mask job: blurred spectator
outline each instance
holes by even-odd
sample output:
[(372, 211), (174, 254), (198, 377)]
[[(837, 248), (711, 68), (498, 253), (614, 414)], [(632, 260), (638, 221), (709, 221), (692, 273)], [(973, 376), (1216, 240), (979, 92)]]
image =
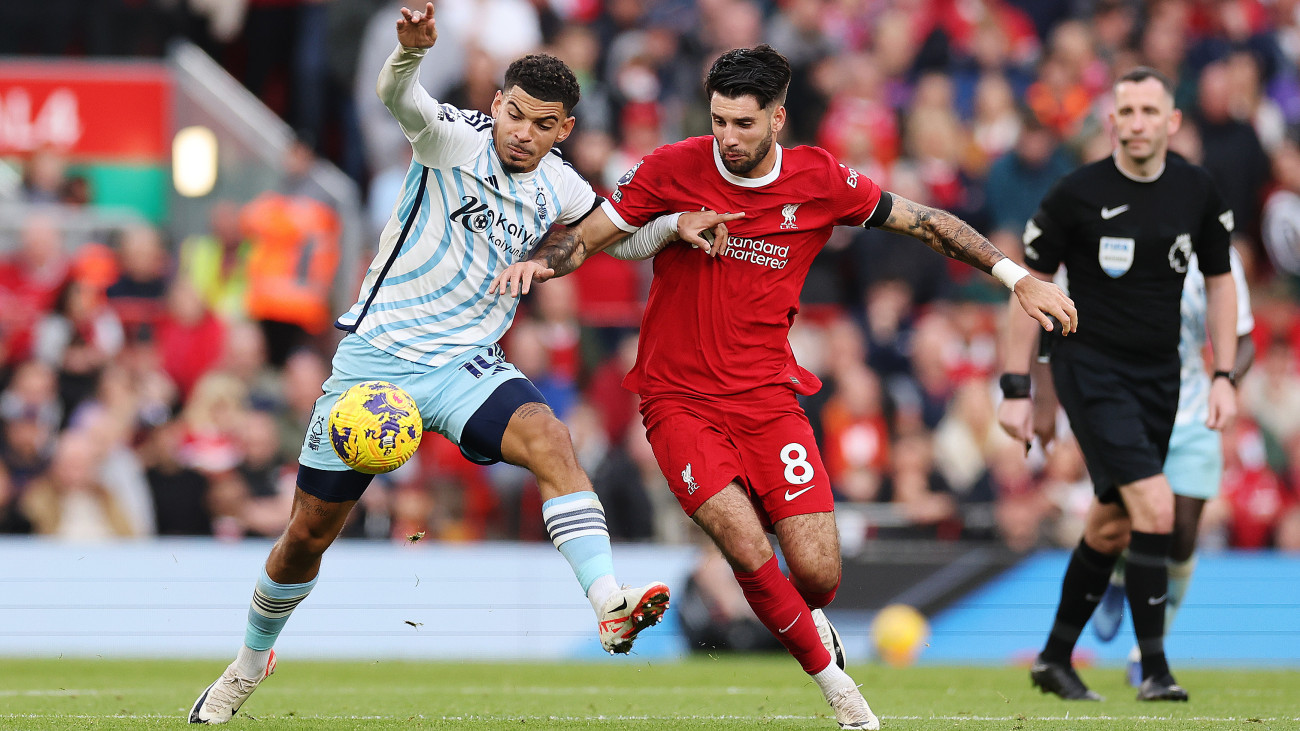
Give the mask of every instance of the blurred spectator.
[(992, 232), (991, 239), (1003, 252), (1017, 252), (1021, 250), (1020, 241), (1027, 221), (1032, 217), (1041, 201), (1060, 178), (1072, 170), (1075, 163), (1059, 145), (1055, 134), (1032, 114), (1027, 114), (1022, 117), (1019, 136), (1013, 150), (995, 161), (988, 173), (987, 183), (989, 214)]
[(136, 535), (122, 506), (98, 478), (100, 464), (103, 456), (102, 450), (87, 433), (79, 431), (68, 431), (59, 436), (48, 472), (35, 479), (23, 495), (21, 504), (24, 513), (31, 521), (37, 533), (54, 536), (64, 540), (93, 542), (116, 538), (128, 538)]
[(853, 363), (835, 372), (835, 391), (822, 410), (822, 423), (825, 465), (833, 487), (839, 496), (852, 502), (874, 502), (881, 499), (881, 479), (890, 462), (890, 437), (882, 406), (882, 393), (879, 378), (862, 363)]
[(204, 473), (210, 480), (236, 468), (243, 460), (243, 445), (240, 437), (247, 412), (246, 390), (243, 384), (232, 376), (218, 372), (211, 372), (201, 378), (195, 386), (181, 414), (180, 420), (183, 426), (178, 454), (181, 464)]
[(153, 341), (161, 358), (161, 366), (180, 391), (182, 399), (187, 398), (197, 382), (217, 364), (226, 342), (225, 326), (207, 308), (188, 280), (178, 279), (172, 283), (166, 299), (166, 310), (156, 316)]
[(605, 508), (611, 539), (618, 541), (646, 541), (652, 539), (654, 532), (654, 511), (641, 476), (631, 458), (618, 443), (609, 443), (601, 423), (600, 412), (590, 404), (580, 401), (571, 410), (566, 421), (572, 435), (575, 451), (580, 464), (590, 477), (593, 487)]
[(0, 464), (0, 534), (26, 534), (32, 532), (33, 526), (19, 507), (16, 491), (7, 470)]
[(276, 421), (273, 415), (264, 411), (252, 410), (247, 412), (240, 434), (242, 440), (244, 460), (237, 468), (238, 477), (243, 483), (246, 493), (246, 503), (242, 509), (241, 520), (248, 534), (274, 538), (281, 534), (287, 524), (293, 498), (296, 475), (296, 458), (291, 462), (286, 460), (280, 448)]
[(1267, 548), (1272, 545), (1276, 529), (1295, 502), (1295, 498), (1268, 464), (1262, 435), (1247, 420), (1239, 420), (1224, 434), (1224, 472), (1221, 499), (1207, 505), (1204, 519), (1211, 528), (1225, 531), (1230, 547), (1249, 549)]
[(52, 308), (69, 271), (70, 261), (63, 249), (62, 236), (52, 212), (35, 211), (26, 215), (19, 233), (19, 249), (0, 261), (0, 361), (12, 365), (26, 359), (31, 353), (33, 329), (43, 314)]
[(952, 541), (960, 536), (961, 525), (955, 499), (947, 482), (935, 468), (932, 441), (927, 433), (918, 432), (898, 438), (892, 445), (890, 469), (881, 483), (878, 501), (891, 503), (913, 526), (904, 535), (918, 535)]
[(958, 499), (964, 503), (979, 503), (992, 502), (995, 496), (988, 472), (988, 465), (994, 456), (1010, 439), (997, 424), (994, 402), (987, 382), (979, 379), (969, 379), (959, 386), (954, 395), (952, 407), (939, 423), (934, 435), (935, 466)]
[(265, 334), (269, 363), (282, 367), (292, 351), (308, 344), (310, 337), (322, 334), (331, 321), (332, 313), (329, 302), (329, 292), (340, 257), (338, 238), (340, 230), (339, 218), (327, 205), (308, 198), (292, 198), (267, 192), (250, 203), (241, 212), (243, 228), (252, 243), (248, 263), (248, 315), (262, 325)]
[(186, 279), (201, 296), (206, 306), (226, 322), (245, 318), (247, 312), (248, 266), (252, 248), (241, 227), (239, 207), (231, 201), (216, 201), (210, 211), (210, 233), (188, 237), (181, 243), (179, 258), (179, 278)]
[[(322, 385), (330, 373), (328, 362), (314, 350), (298, 350), (290, 356), (282, 371), (282, 403), (278, 411), (281, 452), (296, 459), (303, 445), (304, 433), (316, 401), (322, 394)], [(242, 381), (247, 389), (247, 381)]]
[[(558, 367), (554, 359), (554, 354), (548, 345), (545, 326), (539, 323), (525, 320), (516, 322), (503, 339), (506, 356), (537, 388), (557, 416), (565, 420), (570, 410), (576, 403), (578, 396), (576, 373), (569, 369)], [(564, 350), (557, 351), (563, 356)], [(565, 281), (559, 278), (556, 283)]]
[(1241, 394), (1242, 403), (1250, 417), (1256, 422), (1265, 438), (1274, 445), (1286, 444), (1300, 433), (1300, 375), (1297, 371), (1295, 352), (1286, 340), (1276, 339), (1260, 354), (1258, 366), (1253, 369), (1242, 385)]
[(34, 356), (58, 372), (60, 398), (65, 415), (71, 414), (80, 402), (94, 393), (101, 371), (123, 347), (124, 335), (122, 326), (115, 313), (107, 305), (101, 293), (78, 279), (69, 279), (59, 291), (52, 309), (37, 324), (34, 337)]
[(168, 258), (160, 233), (156, 229), (146, 226), (132, 226), (123, 232), (119, 242), (120, 275), (107, 289), (106, 294), (110, 305), (121, 321), (129, 339), (135, 340), (148, 334), (161, 310), (170, 272)]
[(111, 364), (102, 372), (94, 398), (84, 400), (70, 420), (68, 428), (86, 433), (103, 452), (98, 478), (118, 503), (136, 535), (154, 535), (156, 526), (153, 504), (144, 468), (133, 448), (139, 420), (137, 389), (130, 373), (120, 365)]
[(68, 181), (67, 170), (68, 161), (65, 154), (51, 147), (43, 146), (32, 151), (23, 167), (23, 201), (35, 204), (54, 204), (63, 202), (65, 187)]
[[(282, 381), (280, 373), (269, 366), (266, 359), (266, 347), (261, 329), (252, 323), (240, 321), (225, 325), (224, 347), (218, 365), (220, 369), (236, 377), (248, 388), (250, 404), (254, 409), (269, 411), (281, 409), (285, 402), (285, 396), (282, 392)], [(295, 423), (293, 439), (298, 440), (302, 437), (299, 426)], [(317, 383), (314, 393), (310, 398), (314, 401), (320, 390)], [(278, 435), (275, 442), (280, 443)], [(307, 418), (304, 414), (303, 424)]]
[(1262, 192), (1270, 174), (1270, 163), (1253, 126), (1232, 116), (1232, 80), (1226, 63), (1216, 62), (1205, 67), (1200, 76), (1198, 102), (1194, 117), (1201, 137), (1204, 154), (1203, 164), (1211, 173), (1226, 202), (1234, 213), (1236, 234), (1253, 237), (1257, 235)]
[(1287, 278), (1293, 293), (1300, 294), (1300, 145), (1294, 140), (1286, 140), (1273, 152), (1272, 167), (1277, 187), (1267, 198), (1263, 211), (1262, 238), (1265, 250), (1273, 266), (1279, 274)]
[(990, 464), (990, 474), (997, 493), (997, 500), (994, 514), (999, 535), (1008, 547), (1017, 551), (1027, 551), (1036, 547), (1042, 539), (1044, 521), (1053, 511), (1053, 505), (1036, 483), (1026, 459), (1023, 444), (1005, 443), (993, 455)]
[(2, 452), (4, 464), (13, 487), (20, 493), (24, 491), (29, 481), (45, 469), (63, 414), (58, 397), (57, 376), (52, 368), (38, 361), (29, 361), (19, 366), (15, 371), (8, 388), (0, 396), (0, 417), (4, 426)]
[(209, 480), (201, 471), (183, 465), (180, 458), (185, 428), (181, 422), (171, 422), (154, 429), (141, 447), (142, 458), (147, 468), (146, 475), (153, 500), (158, 535), (212, 535), (212, 520), (208, 505)]
[(873, 59), (865, 53), (836, 57), (836, 79), (833, 96), (821, 123), (816, 142), (847, 164), (859, 166), (868, 161), (885, 169), (896, 160), (901, 151), (901, 136), (896, 115), (885, 98), (883, 81)]

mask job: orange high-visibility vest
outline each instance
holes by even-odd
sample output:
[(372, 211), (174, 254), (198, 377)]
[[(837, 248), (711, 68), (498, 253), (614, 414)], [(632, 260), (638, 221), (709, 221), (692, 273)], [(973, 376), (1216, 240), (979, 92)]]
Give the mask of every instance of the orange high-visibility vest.
[(265, 193), (246, 205), (241, 213), (241, 223), (252, 248), (249, 259), (247, 305), (250, 318), (294, 324), (313, 334), (321, 333), (331, 321), (329, 298), (332, 280), (339, 264), (339, 238), (341, 227), (338, 216), (330, 207), (314, 199)]

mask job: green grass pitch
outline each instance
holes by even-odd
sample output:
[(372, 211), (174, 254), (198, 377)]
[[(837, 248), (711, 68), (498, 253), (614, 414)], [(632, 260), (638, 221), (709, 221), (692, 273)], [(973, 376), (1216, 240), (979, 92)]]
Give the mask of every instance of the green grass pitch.
[[(629, 657), (606, 663), (481, 663), (309, 662), (283, 658), (275, 675), (260, 687), (227, 728), (266, 731), (287, 729), (837, 729), (817, 689), (788, 656), (723, 656), (664, 662)], [(1065, 703), (1030, 688), (1024, 668), (920, 667), (898, 670), (875, 665), (849, 667), (887, 729), (916, 729), (1089, 731), (1095, 729), (1230, 729), (1267, 730), (1300, 729), (1300, 673), (1292, 671), (1183, 670), (1177, 675), (1193, 698), (1188, 704), (1139, 704), (1113, 668), (1083, 669), (1085, 680), (1109, 699), (1101, 703)], [(194, 697), (223, 669), (223, 662), (0, 658), (0, 729), (144, 729), (181, 728)]]

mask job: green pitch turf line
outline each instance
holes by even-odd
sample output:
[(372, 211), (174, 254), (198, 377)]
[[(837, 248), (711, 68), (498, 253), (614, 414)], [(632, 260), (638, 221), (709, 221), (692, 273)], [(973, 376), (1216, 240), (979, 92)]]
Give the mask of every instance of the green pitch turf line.
[[(623, 729), (664, 731), (674, 729), (837, 729), (816, 687), (788, 656), (705, 656), (682, 662), (649, 662), (633, 656), (600, 663), (490, 663), (310, 662), (281, 658), (276, 674), (262, 685), (227, 728), (263, 731), (321, 729)], [(1100, 703), (1066, 703), (1031, 689), (1024, 668), (921, 667), (898, 670), (874, 665), (849, 667), (887, 729), (1005, 731), (1183, 730), (1187, 729), (1300, 730), (1300, 673), (1289, 671), (1187, 670), (1177, 673), (1193, 697), (1189, 704), (1144, 704), (1136, 702), (1115, 668), (1082, 669), (1085, 680), (1110, 700)], [(0, 729), (182, 729), (191, 702), (225, 667), (221, 661), (196, 662), (95, 659), (0, 659)]]

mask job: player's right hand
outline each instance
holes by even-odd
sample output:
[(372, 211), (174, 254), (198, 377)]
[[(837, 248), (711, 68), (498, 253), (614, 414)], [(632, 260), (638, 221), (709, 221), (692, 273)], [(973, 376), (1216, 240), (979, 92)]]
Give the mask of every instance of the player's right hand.
[(508, 295), (514, 297), (529, 293), (531, 282), (543, 282), (555, 275), (555, 270), (535, 260), (525, 260), (508, 266), (501, 274), (494, 278), (488, 290), (488, 294)]
[(412, 11), (405, 7), (401, 8), (402, 19), (398, 20), (396, 26), (399, 43), (404, 47), (413, 48), (426, 48), (431, 47), (436, 43), (437, 33), (434, 17), (434, 6), (433, 2), (427, 2), (423, 11)]
[(1034, 435), (1034, 413), (1033, 402), (1027, 398), (1004, 399), (998, 408), (997, 413), (999, 423), (1005, 432), (1017, 440), (1025, 444), (1027, 451)]
[(698, 248), (715, 257), (725, 253), (728, 247), (729, 238), (726, 223), (744, 217), (745, 212), (720, 214), (708, 209), (702, 211), (682, 213), (677, 222), (677, 232), (680, 239)]

